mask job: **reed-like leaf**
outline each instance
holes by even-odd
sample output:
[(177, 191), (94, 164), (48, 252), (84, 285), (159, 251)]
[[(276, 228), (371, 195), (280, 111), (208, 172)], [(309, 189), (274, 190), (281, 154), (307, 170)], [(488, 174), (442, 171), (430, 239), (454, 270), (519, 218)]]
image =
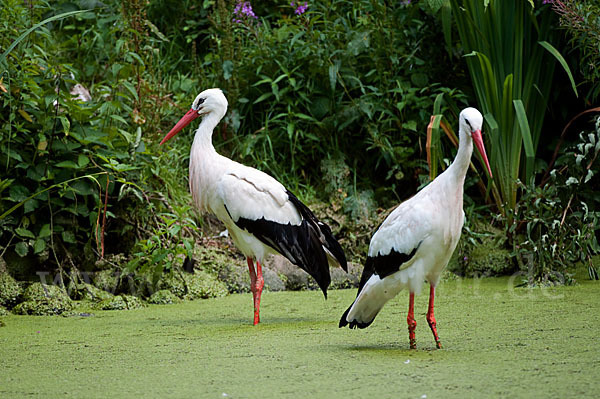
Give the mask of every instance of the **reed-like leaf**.
[(535, 152), (531, 135), (529, 127), (529, 123), (527, 117), (524, 106), (521, 100), (513, 100), (514, 105), (516, 113), (516, 118), (519, 124), (520, 130), (522, 137), (524, 147), (527, 160), (526, 169), (527, 169), (526, 176), (532, 176), (533, 172), (533, 163), (535, 156)]
[(574, 92), (577, 97), (578, 95), (576, 85), (571, 71), (565, 59), (556, 48), (549, 43), (545, 41), (540, 41), (539, 44), (543, 47), (555, 57), (564, 69), (568, 76)]

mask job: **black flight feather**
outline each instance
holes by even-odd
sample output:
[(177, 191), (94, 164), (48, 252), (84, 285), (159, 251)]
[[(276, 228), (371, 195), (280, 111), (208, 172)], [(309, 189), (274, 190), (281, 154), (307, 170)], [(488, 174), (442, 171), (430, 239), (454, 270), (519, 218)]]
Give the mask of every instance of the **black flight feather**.
[(289, 199), (305, 220), (309, 221), (313, 226), (313, 228), (321, 233), (321, 244), (330, 252), (340, 265), (343, 270), (347, 272), (347, 261), (341, 246), (334, 236), (329, 226), (326, 224), (318, 220), (311, 210), (304, 204), (293, 194), (286, 190)]
[(347, 271), (346, 259), (341, 247), (331, 233), (329, 227), (319, 221), (309, 209), (292, 194), (288, 191), (289, 198), (302, 216), (303, 220), (300, 225), (285, 224), (269, 221), (264, 218), (253, 220), (241, 217), (237, 220), (233, 219), (236, 225), (252, 234), (258, 239), (284, 256), (291, 262), (304, 270), (314, 278), (327, 298), (327, 289), (331, 281), (327, 257), (323, 245), (334, 255), (342, 267)]

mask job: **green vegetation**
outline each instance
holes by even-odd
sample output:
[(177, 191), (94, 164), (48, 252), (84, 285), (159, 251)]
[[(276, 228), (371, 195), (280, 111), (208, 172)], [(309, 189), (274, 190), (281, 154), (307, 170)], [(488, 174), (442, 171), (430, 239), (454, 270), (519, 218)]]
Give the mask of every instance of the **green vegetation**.
[(3, 367), (0, 395), (18, 398), (27, 396), (64, 397), (120, 397), (124, 396), (167, 397), (296, 398), (299, 393), (318, 398), (351, 398), (376, 397), (419, 398), (423, 397), (466, 398), (496, 397), (561, 398), (584, 397), (600, 388), (595, 369), (600, 352), (595, 342), (600, 321), (599, 312), (590, 312), (600, 299), (597, 283), (585, 281), (579, 286), (529, 289), (512, 287), (514, 282), (506, 278), (476, 280), (466, 279), (441, 283), (436, 300), (436, 317), (444, 349), (436, 350), (425, 318), (427, 295), (418, 296), (416, 302), (418, 350), (409, 351), (406, 326), (407, 296), (404, 292), (385, 307), (372, 326), (364, 330), (337, 329), (338, 318), (354, 297), (355, 290), (332, 291), (326, 302), (318, 292), (263, 293), (262, 323), (254, 328), (251, 324), (252, 305), (250, 293), (208, 300), (119, 312), (95, 311), (92, 317), (3, 317), (6, 326), (0, 328), (0, 355)]
[[(454, 271), (465, 276), (526, 272), (529, 285), (574, 283), (569, 276), (578, 262), (585, 262), (593, 279), (599, 274), (590, 259), (598, 252), (598, 154), (600, 150), (600, 129), (593, 105), (598, 92), (597, 68), (578, 68), (578, 59), (596, 65), (597, 6), (591, 2), (533, 1), (434, 0), (389, 2), (364, 0), (330, 0), (298, 4), (273, 0), (252, 3), (253, 11), (224, 0), (204, 1), (32, 1), (5, 0), (0, 10), (0, 226), (0, 284), (8, 284), (0, 293), (0, 306), (23, 313), (70, 312), (66, 308), (24, 300), (23, 291), (44, 276), (75, 300), (88, 299), (98, 308), (128, 308), (138, 306), (128, 295), (158, 303), (217, 297), (248, 290), (246, 267), (215, 219), (195, 215), (186, 184), (191, 128), (164, 148), (156, 144), (203, 88), (221, 86), (229, 99), (229, 112), (215, 132), (214, 143), (222, 154), (270, 173), (308, 204), (332, 229), (355, 265), (364, 260), (370, 236), (393, 206), (412, 195), (447, 166), (455, 154), (454, 130), (459, 110), (468, 105), (478, 106), (485, 113), (494, 180), (470, 172), (465, 183), (467, 223)], [(264, 275), (270, 291), (313, 288), (305, 275), (269, 270)], [(334, 288), (355, 286), (360, 267), (347, 276), (335, 275)], [(580, 97), (574, 97), (573, 79)]]

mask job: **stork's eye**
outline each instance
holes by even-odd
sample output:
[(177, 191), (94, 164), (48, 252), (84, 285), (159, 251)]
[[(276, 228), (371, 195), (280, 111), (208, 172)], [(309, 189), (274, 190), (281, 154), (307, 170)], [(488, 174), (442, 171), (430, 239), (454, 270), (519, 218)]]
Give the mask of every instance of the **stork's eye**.
[(473, 129), (469, 121), (470, 120), (465, 119), (465, 121), (469, 127), (472, 132), (473, 130)]
[(193, 104), (193, 109), (198, 110), (199, 106), (200, 105), (204, 103), (205, 99), (206, 98), (201, 98), (197, 100), (195, 104)]

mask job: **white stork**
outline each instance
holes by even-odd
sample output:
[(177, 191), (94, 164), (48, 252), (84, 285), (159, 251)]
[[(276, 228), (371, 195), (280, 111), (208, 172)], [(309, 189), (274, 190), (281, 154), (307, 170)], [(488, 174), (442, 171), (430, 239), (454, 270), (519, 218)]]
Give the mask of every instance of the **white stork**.
[(339, 265), (347, 271), (346, 259), (342, 249), (327, 225), (319, 221), (309, 209), (280, 183), (269, 175), (231, 160), (217, 153), (212, 143), (212, 131), (226, 113), (228, 102), (221, 90), (214, 88), (201, 92), (195, 99), (190, 110), (186, 113), (159, 144), (163, 144), (199, 116), (204, 116), (195, 134), (191, 149), (189, 168), (189, 185), (195, 204), (200, 211), (209, 211), (224, 223), (235, 244), (247, 258), (254, 302), (254, 325), (259, 323), (260, 300), (264, 283), (261, 264), (268, 254), (281, 254), (311, 275), (316, 281), (326, 297), (330, 279), (329, 265)]
[(442, 348), (437, 332), (434, 311), (435, 288), (443, 271), (456, 247), (460, 237), (464, 219), (463, 204), (463, 189), (465, 176), (470, 163), (474, 141), (482, 157), (491, 176), (491, 171), (482, 140), (481, 130), (483, 119), (481, 113), (474, 108), (466, 108), (460, 113), (459, 124), (459, 148), (454, 162), (441, 174), (427, 186), (411, 198), (398, 206), (386, 219), (372, 237), (365, 266), (362, 274), (356, 299), (343, 315), (339, 323), (339, 327), (362, 328), (368, 327), (385, 304), (406, 287), (409, 292), (409, 309), (407, 319), (409, 333), (410, 349), (416, 349), (415, 331), (416, 323), (414, 316), (414, 293), (420, 293), (424, 279), (430, 283), (429, 307), (426, 318), (433, 333), (437, 348)]

